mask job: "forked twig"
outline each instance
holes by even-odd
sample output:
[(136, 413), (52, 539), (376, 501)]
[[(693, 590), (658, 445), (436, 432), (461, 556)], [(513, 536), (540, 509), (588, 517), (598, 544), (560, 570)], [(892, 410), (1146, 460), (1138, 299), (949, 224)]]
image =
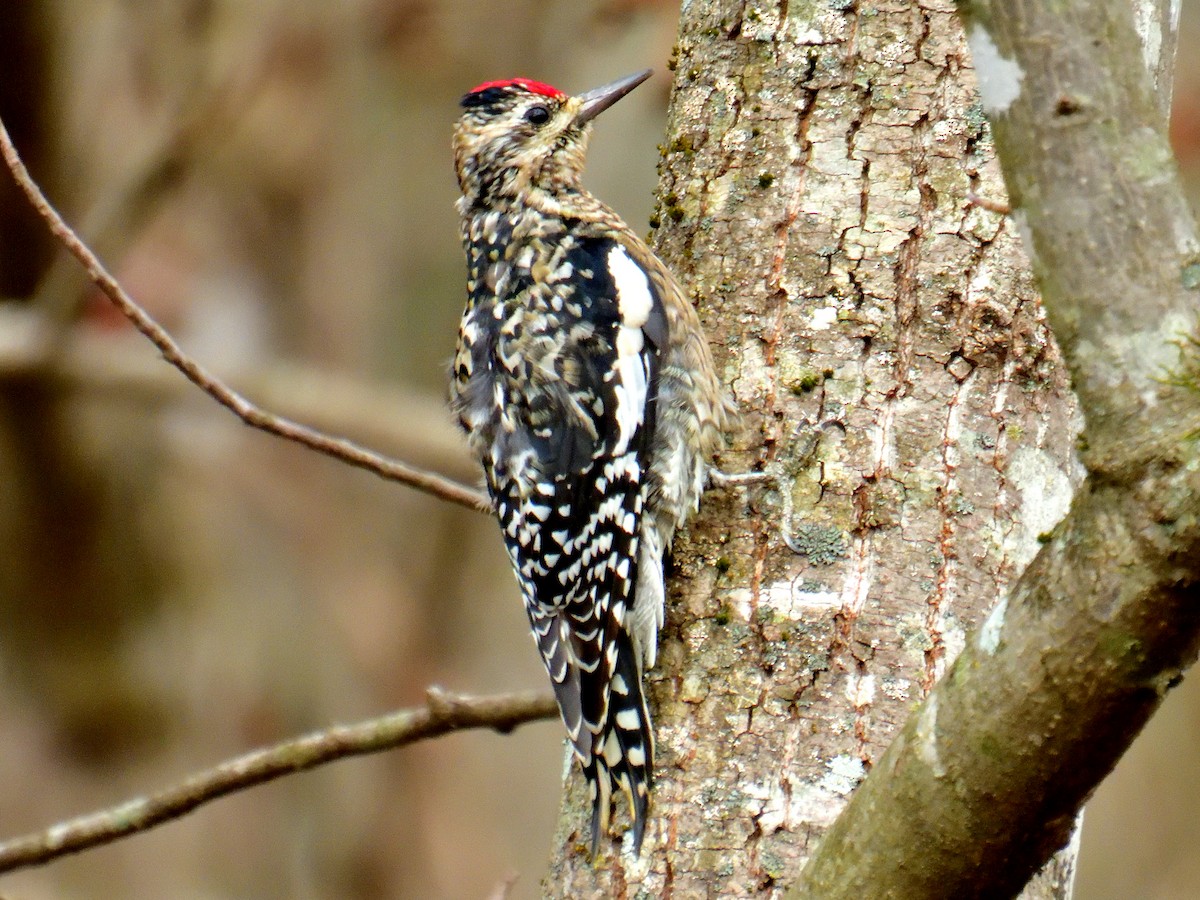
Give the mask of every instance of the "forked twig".
[(316, 451), (443, 499), (483, 512), (491, 512), (492, 506), (484, 493), (446, 477), (384, 456), (344, 438), (338, 438), (262, 409), (228, 386), (185, 353), (165, 329), (131, 298), (95, 255), (65, 222), (30, 176), (19, 156), (4, 123), (0, 120), (0, 152), (19, 187), (54, 235), (82, 265), (94, 283), (134, 326), (154, 344), (164, 358), (194, 384), (248, 425), (302, 445)]

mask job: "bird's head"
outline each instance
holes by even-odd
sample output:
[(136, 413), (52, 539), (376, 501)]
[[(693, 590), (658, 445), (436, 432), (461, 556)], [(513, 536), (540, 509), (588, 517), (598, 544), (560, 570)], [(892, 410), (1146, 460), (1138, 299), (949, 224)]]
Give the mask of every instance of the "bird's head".
[(456, 171), (467, 207), (510, 201), (526, 195), (531, 188), (555, 193), (576, 187), (583, 167), (591, 120), (651, 76), (649, 68), (575, 97), (546, 84), (523, 78), (486, 82), (474, 88), (462, 98), (463, 112), (457, 124), (453, 140)]

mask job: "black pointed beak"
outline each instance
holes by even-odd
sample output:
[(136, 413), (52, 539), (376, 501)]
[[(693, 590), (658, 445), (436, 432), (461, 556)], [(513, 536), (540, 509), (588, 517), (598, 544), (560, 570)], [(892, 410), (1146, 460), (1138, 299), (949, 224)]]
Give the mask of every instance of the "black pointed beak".
[(582, 104), (575, 118), (575, 125), (580, 126), (591, 120), (618, 101), (651, 76), (653, 69), (645, 69), (584, 93), (579, 98)]

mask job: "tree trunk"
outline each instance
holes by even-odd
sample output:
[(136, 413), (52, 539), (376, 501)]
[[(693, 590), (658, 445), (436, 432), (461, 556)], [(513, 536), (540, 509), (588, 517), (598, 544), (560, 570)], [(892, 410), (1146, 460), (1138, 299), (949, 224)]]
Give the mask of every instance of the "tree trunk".
[(796, 898), (923, 897), (1010, 897), (1055, 849), (1067, 844), (1080, 807), (1196, 657), (1200, 642), (1200, 406), (1196, 287), (1200, 241), (1171, 158), (1162, 96), (1169, 91), (1169, 63), (1160, 53), (1179, 7), (1164, 0), (1132, 6), (1120, 0), (1040, 0), (1019, 4), (981, 2), (961, 4), (1014, 205), (1012, 218), (1029, 238), (1045, 304), (1087, 423), (1078, 444), (1087, 475), (1068, 513), (895, 740), (807, 863)]
[[(593, 866), (584, 855), (588, 801), (573, 771), (545, 892), (565, 896), (730, 896), (771, 893), (794, 882), (813, 846), (920, 700), (1066, 510), (1081, 473), (1073, 448), (1081, 422), (1012, 222), (968, 198), (1004, 202), (1004, 188), (953, 3), (767, 4), (693, 0), (684, 4), (657, 217), (658, 250), (695, 292), (708, 333), (744, 419), (719, 465), (726, 471), (766, 470), (775, 484), (709, 492), (701, 514), (676, 544), (676, 568), (658, 666), (649, 679), (659, 741), (652, 819), (640, 860), (608, 849)], [(1040, 896), (1065, 896), (1070, 877), (1059, 872)]]

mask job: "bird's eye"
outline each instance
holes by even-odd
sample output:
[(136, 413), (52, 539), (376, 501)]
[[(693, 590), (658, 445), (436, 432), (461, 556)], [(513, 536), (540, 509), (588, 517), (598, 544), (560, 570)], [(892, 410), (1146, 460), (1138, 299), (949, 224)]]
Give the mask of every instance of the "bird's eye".
[(551, 117), (550, 111), (544, 106), (540, 105), (536, 105), (529, 108), (525, 113), (524, 118), (533, 125), (538, 126), (545, 124)]

